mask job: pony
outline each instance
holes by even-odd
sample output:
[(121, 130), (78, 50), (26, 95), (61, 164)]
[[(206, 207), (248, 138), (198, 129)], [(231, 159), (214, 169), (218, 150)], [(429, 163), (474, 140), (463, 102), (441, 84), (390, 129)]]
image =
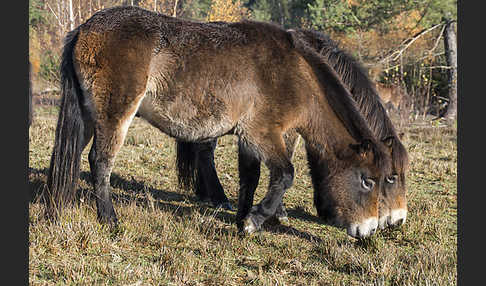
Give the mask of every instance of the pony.
[(240, 190), (236, 223), (239, 231), (250, 234), (261, 229), (262, 223), (275, 213), (286, 191), (293, 183), (294, 171), (283, 136), (290, 130), (296, 130), (305, 141), (314, 189), (314, 203), (320, 217), (329, 224), (345, 228), (350, 236), (361, 238), (372, 235), (378, 227), (378, 194), (385, 176), (391, 174), (391, 160), (385, 143), (376, 139), (358, 110), (357, 105), (334, 71), (316, 52), (305, 45), (292, 33), (272, 24), (252, 21), (213, 25), (171, 17), (137, 7), (124, 6), (102, 10), (67, 34), (62, 52), (60, 69), (62, 97), (47, 180), (46, 211), (48, 216), (55, 218), (65, 205), (72, 203), (79, 175), (81, 153), (92, 138), (93, 143), (88, 156), (97, 209), (97, 218), (102, 224), (117, 225), (118, 219), (111, 199), (110, 177), (117, 153), (123, 144), (128, 128), (136, 113), (159, 130), (182, 142), (204, 143), (228, 134), (238, 135), (240, 156), (262, 162), (270, 169), (270, 184), (264, 198), (256, 206), (250, 199), (252, 186), (244, 185)]
[[(349, 90), (354, 100), (358, 102), (358, 107), (373, 131), (377, 138), (394, 138), (389, 141), (393, 165), (393, 175), (385, 177), (384, 187), (380, 193), (379, 224), (381, 229), (390, 226), (398, 226), (405, 223), (407, 214), (406, 181), (406, 173), (408, 169), (408, 154), (382, 104), (383, 93), (380, 85), (375, 86), (368, 76), (366, 71), (355, 59), (342, 49), (325, 34), (312, 30), (299, 29), (290, 31), (296, 34), (299, 39), (307, 44), (324, 58), (338, 74), (345, 85)], [(231, 209), (232, 207), (217, 176), (214, 164), (214, 150), (218, 141), (198, 144), (183, 142), (177, 142), (177, 163), (180, 187), (194, 190), (199, 200), (210, 203), (215, 207)], [(251, 163), (240, 154), (239, 159), (246, 161), (238, 163), (249, 165), (249, 168), (240, 168), (239, 171), (242, 184), (250, 180), (255, 189), (259, 180), (260, 162), (255, 161)], [(299, 138), (297, 133), (291, 129), (285, 136), (288, 153), (291, 159)], [(289, 220), (285, 208), (281, 203), (275, 215), (281, 221)], [(245, 179), (252, 175), (253, 179)]]

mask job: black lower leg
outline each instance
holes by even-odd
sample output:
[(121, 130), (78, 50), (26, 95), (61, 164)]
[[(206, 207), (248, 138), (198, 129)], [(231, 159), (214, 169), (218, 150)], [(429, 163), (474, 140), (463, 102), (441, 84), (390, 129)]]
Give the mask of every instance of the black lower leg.
[(285, 222), (288, 221), (288, 216), (287, 212), (283, 203), (283, 201), (281, 201), (279, 205), (278, 205), (275, 213), (275, 217), (281, 222)]
[(267, 193), (260, 203), (252, 207), (250, 212), (245, 219), (244, 226), (246, 232), (252, 232), (260, 229), (263, 222), (276, 213), (278, 208), (282, 205), (282, 200), (286, 190), (292, 185), (294, 173), (293, 167), (290, 163), (287, 167), (283, 168), (275, 167), (270, 168), (270, 185)]
[(210, 201), (215, 207), (223, 205), (231, 206), (229, 205), (229, 201), (219, 180), (217, 174), (214, 161), (214, 151), (218, 140), (212, 140), (211, 142), (199, 144), (198, 149), (197, 167), (196, 188), (196, 193), (202, 201), (203, 200)]
[(103, 223), (116, 224), (117, 222), (117, 218), (112, 204), (110, 188), (110, 178), (112, 162), (114, 160), (109, 160), (105, 158), (100, 158), (99, 153), (96, 149), (96, 137), (88, 156), (91, 172), (91, 176), (94, 188), (95, 198), (96, 196), (97, 214), (98, 220)]
[(110, 188), (110, 177), (111, 169), (108, 162), (99, 160), (97, 160), (96, 164), (94, 180), (94, 186), (96, 199), (97, 211), (98, 220), (103, 223), (113, 224), (117, 224), (117, 219), (114, 208), (112, 202)]
[(249, 213), (253, 204), (254, 193), (258, 185), (259, 180), (260, 176), (260, 160), (253, 154), (247, 150), (240, 143), (239, 147), (238, 160), (240, 183), (240, 187), (238, 201), (238, 208), (236, 218), (236, 222), (239, 230), (243, 230), (243, 220)]

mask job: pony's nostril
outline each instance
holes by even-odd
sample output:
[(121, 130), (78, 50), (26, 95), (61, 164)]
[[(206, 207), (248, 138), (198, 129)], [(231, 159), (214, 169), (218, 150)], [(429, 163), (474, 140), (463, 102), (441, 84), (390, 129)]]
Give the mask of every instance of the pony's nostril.
[(376, 232), (377, 228), (373, 228), (370, 233), (370, 235), (372, 235)]
[(402, 218), (398, 220), (395, 225), (400, 226), (398, 225), (402, 225), (404, 223), (404, 219)]

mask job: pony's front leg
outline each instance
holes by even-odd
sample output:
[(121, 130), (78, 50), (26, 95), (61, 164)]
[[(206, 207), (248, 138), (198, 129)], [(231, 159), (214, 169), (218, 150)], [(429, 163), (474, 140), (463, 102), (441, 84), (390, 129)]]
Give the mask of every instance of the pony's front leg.
[(250, 212), (243, 221), (243, 230), (249, 234), (261, 229), (262, 224), (272, 215), (276, 214), (278, 208), (280, 207), (280, 211), (284, 210), (283, 208), (282, 201), (286, 190), (292, 186), (294, 174), (294, 169), (290, 162), (284, 167), (271, 164), (267, 164), (270, 170), (270, 182), (269, 189), (265, 196), (260, 203), (252, 207)]
[[(236, 221), (239, 229), (241, 232), (243, 229), (243, 220), (249, 213), (253, 204), (254, 193), (258, 185), (260, 176), (261, 164), (261, 160), (256, 157), (251, 151), (247, 150), (245, 146), (241, 144), (239, 144), (238, 160), (240, 184), (238, 204), (238, 209)], [(276, 210), (275, 215), (278, 220), (283, 223), (288, 221), (288, 216), (282, 201), (281, 201)]]
[[(283, 138), (285, 143), (288, 158), (291, 159), (293, 158), (293, 155), (298, 144), (300, 136), (299, 135), (295, 130), (291, 130), (284, 134)], [(281, 201), (281, 202), (278, 206), (276, 211), (275, 216), (281, 224), (282, 223), (288, 223), (289, 219), (288, 218), (288, 214), (285, 207), (283, 203), (283, 201)]]

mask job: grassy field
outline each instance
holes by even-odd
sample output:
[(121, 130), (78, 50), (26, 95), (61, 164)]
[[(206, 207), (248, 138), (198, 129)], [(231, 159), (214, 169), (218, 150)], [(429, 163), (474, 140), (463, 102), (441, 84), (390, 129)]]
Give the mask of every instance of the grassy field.
[[(411, 161), (408, 183), (409, 214), (406, 224), (396, 229), (380, 231), (370, 239), (357, 240), (347, 236), (344, 230), (321, 224), (317, 218), (312, 198), (313, 192), (301, 141), (294, 156), (295, 178), (293, 186), (287, 191), (284, 201), (289, 213), (289, 225), (280, 225), (272, 221), (264, 224), (264, 231), (248, 237), (239, 236), (234, 222), (235, 212), (213, 209), (195, 202), (194, 194), (178, 189), (175, 169), (175, 142), (139, 118), (134, 119), (116, 162), (111, 178), (115, 207), (120, 223), (118, 228), (103, 227), (97, 222), (95, 201), (89, 196), (92, 190), (89, 180), (88, 147), (83, 154), (78, 204), (66, 210), (56, 223), (42, 219), (43, 207), (38, 198), (44, 187), (53, 143), (58, 107), (45, 105), (35, 105), (34, 121), (30, 130), (29, 173), (31, 200), (29, 207), (29, 279), (31, 285), (335, 285), (455, 285), (457, 277), (457, 164), (456, 128), (427, 123), (400, 126), (400, 131), (405, 131), (403, 141), (408, 149)], [(221, 137), (215, 156), (220, 179), (232, 204), (236, 205), (238, 185), (236, 136)], [(268, 184), (268, 170), (263, 166), (259, 187), (256, 192), (256, 202), (262, 198)]]

